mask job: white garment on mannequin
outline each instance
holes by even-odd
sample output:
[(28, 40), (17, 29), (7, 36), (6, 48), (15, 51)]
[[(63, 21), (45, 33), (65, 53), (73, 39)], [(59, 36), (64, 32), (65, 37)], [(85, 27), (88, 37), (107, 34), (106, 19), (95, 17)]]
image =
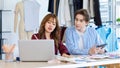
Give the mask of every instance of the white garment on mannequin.
[(24, 3), (24, 15), (25, 19), (24, 17), (25, 25), (25, 31), (33, 31), (39, 27), (39, 9), (40, 7), (39, 2), (38, 4), (36, 0), (25, 0)]
[[(24, 8), (23, 1), (19, 2), (16, 4), (15, 10), (14, 23), (14, 32), (18, 31), (17, 30), (17, 28), (18, 28), (19, 39), (21, 40), (25, 39), (23, 40), (27, 39), (31, 39), (31, 37), (33, 33), (33, 31), (25, 31), (25, 25), (24, 21), (25, 23), (24, 18)], [(17, 26), (18, 26), (18, 27), (17, 27)]]

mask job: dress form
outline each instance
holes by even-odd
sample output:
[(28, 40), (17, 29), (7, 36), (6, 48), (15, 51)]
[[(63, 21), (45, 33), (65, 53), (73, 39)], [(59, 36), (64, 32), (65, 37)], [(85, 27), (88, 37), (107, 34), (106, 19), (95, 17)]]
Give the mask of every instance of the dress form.
[[(24, 1), (21, 1), (17, 3), (15, 8), (15, 16), (14, 16), (14, 32), (16, 32), (17, 31), (17, 26), (18, 26), (18, 34), (19, 34), (19, 38), (20, 40), (24, 39), (24, 40), (31, 39), (31, 37), (33, 33), (33, 30), (30, 30), (30, 31), (26, 31), (26, 28), (25, 28), (25, 12), (24, 12), (25, 10), (24, 10)], [(27, 26), (29, 26), (28, 24)], [(33, 24), (30, 24), (33, 25)], [(27, 1), (27, 0), (26, 0)], [(28, 1), (29, 1), (29, 0)]]

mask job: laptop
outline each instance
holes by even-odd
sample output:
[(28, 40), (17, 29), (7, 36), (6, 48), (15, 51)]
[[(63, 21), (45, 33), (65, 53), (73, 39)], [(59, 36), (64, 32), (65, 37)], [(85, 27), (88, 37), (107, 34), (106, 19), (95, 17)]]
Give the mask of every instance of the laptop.
[(55, 54), (54, 50), (55, 52), (54, 44), (54, 40), (19, 40), (18, 43), (19, 47), (19, 51), (20, 61), (47, 61), (55, 58)]

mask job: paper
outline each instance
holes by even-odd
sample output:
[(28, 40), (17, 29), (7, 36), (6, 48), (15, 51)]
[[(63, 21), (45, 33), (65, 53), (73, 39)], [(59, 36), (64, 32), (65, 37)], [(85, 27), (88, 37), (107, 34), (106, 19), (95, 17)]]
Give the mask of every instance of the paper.
[(58, 57), (56, 58), (62, 62), (66, 62), (75, 63), (86, 63), (87, 61), (80, 57), (73, 57), (69, 58), (60, 56), (56, 56)]

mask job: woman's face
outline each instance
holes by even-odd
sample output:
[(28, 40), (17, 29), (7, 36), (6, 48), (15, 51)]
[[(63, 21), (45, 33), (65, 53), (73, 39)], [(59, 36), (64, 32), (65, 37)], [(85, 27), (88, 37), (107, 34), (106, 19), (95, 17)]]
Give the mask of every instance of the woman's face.
[(85, 31), (86, 25), (89, 23), (84, 20), (84, 16), (80, 14), (77, 14), (75, 18), (75, 26), (78, 31), (83, 32)]
[(56, 22), (55, 18), (50, 18), (45, 24), (45, 32), (49, 33), (53, 32), (56, 26)]

